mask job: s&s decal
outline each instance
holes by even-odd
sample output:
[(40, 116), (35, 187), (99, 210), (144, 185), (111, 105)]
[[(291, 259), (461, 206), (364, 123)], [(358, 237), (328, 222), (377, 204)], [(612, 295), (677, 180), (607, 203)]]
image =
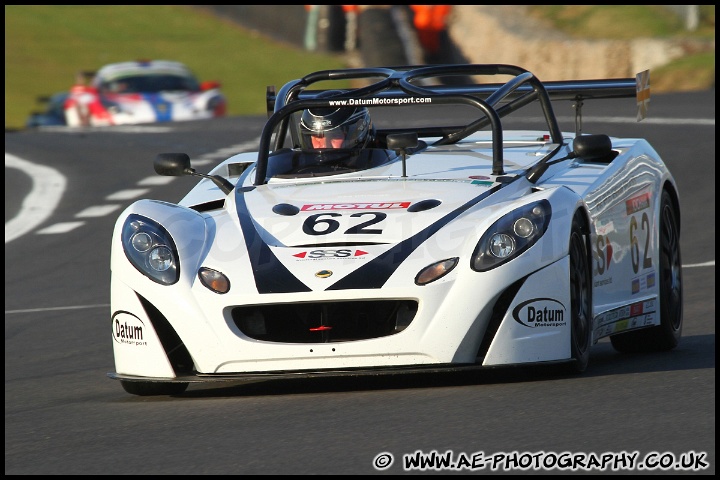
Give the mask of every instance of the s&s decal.
[(343, 249), (317, 249), (309, 251), (303, 251), (292, 256), (301, 259), (314, 259), (337, 258), (357, 257), (367, 255), (367, 252), (361, 250)]
[(536, 298), (521, 303), (513, 309), (512, 314), (513, 318), (519, 323), (524, 326), (532, 328), (547, 327), (558, 327), (566, 325), (565, 315), (566, 309), (562, 303), (554, 299), (548, 298)]
[(605, 271), (609, 271), (613, 254), (613, 247), (608, 235), (598, 235), (596, 239), (596, 257), (598, 275), (603, 275)]

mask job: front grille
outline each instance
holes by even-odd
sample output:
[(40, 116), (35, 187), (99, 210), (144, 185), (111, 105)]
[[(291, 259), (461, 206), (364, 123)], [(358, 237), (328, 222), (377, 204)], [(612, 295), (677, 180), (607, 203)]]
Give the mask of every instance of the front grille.
[(351, 341), (382, 337), (400, 332), (411, 323), (417, 312), (417, 302), (410, 300), (371, 300), (367, 301), (352, 301), (241, 306), (233, 308), (231, 314), (236, 325), (242, 333), (253, 339), (271, 342), (296, 343), (321, 343)]

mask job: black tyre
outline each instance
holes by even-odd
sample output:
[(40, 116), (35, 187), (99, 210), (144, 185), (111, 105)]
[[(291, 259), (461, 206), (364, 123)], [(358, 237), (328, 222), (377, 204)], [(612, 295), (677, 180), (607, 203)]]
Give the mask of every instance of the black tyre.
[(627, 353), (661, 351), (665, 351), (675, 348), (679, 342), (682, 330), (683, 316), (682, 265), (681, 264), (679, 230), (676, 212), (669, 193), (664, 190), (661, 199), (659, 239), (659, 275), (660, 325), (654, 327), (627, 332), (609, 337), (616, 351)]
[(589, 253), (589, 238), (584, 229), (582, 220), (577, 214), (573, 220), (569, 245), (570, 269), (570, 295), (571, 303), (570, 307), (571, 321), (571, 347), (572, 361), (570, 365), (570, 372), (580, 373), (586, 370), (589, 360), (590, 349), (592, 345), (592, 302), (591, 271)]
[(188, 387), (189, 383), (175, 383), (153, 382), (127, 381), (120, 380), (121, 384), (123, 388), (127, 393), (140, 396), (151, 396), (174, 395), (183, 393)]

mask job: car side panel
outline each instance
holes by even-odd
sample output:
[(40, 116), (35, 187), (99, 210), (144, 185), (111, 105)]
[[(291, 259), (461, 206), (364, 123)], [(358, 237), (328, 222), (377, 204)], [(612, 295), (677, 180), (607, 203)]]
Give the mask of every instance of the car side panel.
[(659, 156), (644, 139), (614, 139), (613, 148), (620, 153), (609, 163), (575, 161), (574, 167), (554, 177), (551, 182), (569, 183), (570, 176), (597, 179), (579, 191), (585, 199), (591, 222), (591, 247), (593, 263), (593, 313), (595, 320), (595, 340), (628, 329), (657, 325), (660, 319), (656, 309), (659, 289), (659, 231), (659, 201), (664, 183), (673, 180)]

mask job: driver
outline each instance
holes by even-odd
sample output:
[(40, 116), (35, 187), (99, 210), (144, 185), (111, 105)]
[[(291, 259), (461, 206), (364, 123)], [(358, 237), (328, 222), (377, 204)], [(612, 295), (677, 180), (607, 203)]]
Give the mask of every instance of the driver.
[[(374, 130), (367, 107), (334, 107), (320, 107), (304, 110), (301, 116), (299, 129), (300, 133), (300, 145), (303, 150), (332, 149), (349, 149), (362, 148), (373, 142)], [(337, 91), (327, 91), (321, 93), (317, 98), (332, 96), (343, 92)]]

